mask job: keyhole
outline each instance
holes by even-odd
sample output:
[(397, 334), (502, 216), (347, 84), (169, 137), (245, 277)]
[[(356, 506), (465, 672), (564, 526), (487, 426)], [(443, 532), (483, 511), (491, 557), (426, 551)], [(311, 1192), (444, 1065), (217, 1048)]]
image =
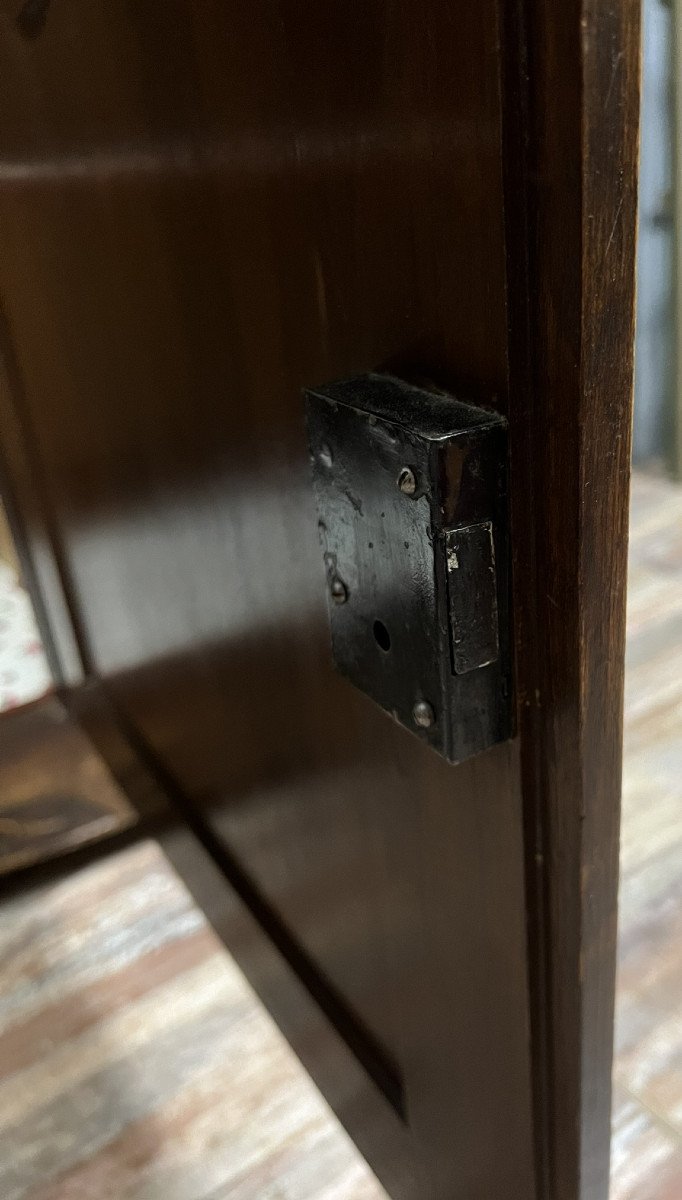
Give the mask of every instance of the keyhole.
[(381, 650), (386, 653), (390, 650), (391, 644), (391, 639), (388, 630), (381, 620), (376, 619), (374, 623), (373, 630), (375, 639)]

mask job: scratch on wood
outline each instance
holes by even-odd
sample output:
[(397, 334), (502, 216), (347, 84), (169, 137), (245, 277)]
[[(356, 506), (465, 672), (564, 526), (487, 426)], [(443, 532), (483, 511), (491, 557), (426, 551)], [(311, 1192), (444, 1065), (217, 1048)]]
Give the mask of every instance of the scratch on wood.
[(617, 208), (612, 227), (605, 251), (605, 258), (607, 257), (613, 240), (616, 228), (621, 212), (623, 204), (623, 196), (621, 195)]
[(616, 56), (613, 63), (610, 80), (604, 103), (604, 107), (605, 111), (608, 106), (619, 66), (624, 57), (623, 51), (621, 49)]

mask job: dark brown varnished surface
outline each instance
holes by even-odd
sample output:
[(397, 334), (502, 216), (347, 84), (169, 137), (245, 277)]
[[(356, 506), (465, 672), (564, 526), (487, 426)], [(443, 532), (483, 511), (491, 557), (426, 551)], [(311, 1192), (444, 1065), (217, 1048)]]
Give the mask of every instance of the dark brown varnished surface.
[(603, 1200), (607, 1197), (622, 738), (623, 670), (634, 319), (634, 271), (639, 99), (639, 6), (635, 0), (575, 0), (559, 6), (545, 0), (525, 0), (506, 6), (505, 49), (509, 271), (520, 286), (510, 289), (510, 342), (513, 529), (520, 725), (527, 861), (534, 1074), (540, 1191), (554, 1200)]
[[(624, 105), (632, 106), (633, 17), (624, 6), (598, 13), (573, 2), (560, 16), (539, 0), (504, 8), (504, 73), (495, 4), (427, 3), (197, 5), (79, 2), (51, 7), (32, 37), (7, 5), (0, 16), (0, 101), (7, 119), (0, 192), (0, 285), (6, 320), (3, 450), (34, 554), (46, 541), (76, 628), (85, 669), (104, 678), (129, 730), (188, 816), (208, 823), (204, 841), (352, 1048), (335, 1051), (335, 1105), (396, 1197), (533, 1200), (536, 1158), (531, 1109), (531, 1056), (534, 1061), (542, 1186), (563, 1199), (598, 1200), (606, 1160), (603, 1115), (608, 1052), (590, 1064), (591, 1038), (603, 1038), (612, 968), (610, 928), (614, 873), (593, 881), (607, 913), (605, 942), (589, 927), (587, 902), (579, 899), (582, 867), (614, 856), (614, 783), (602, 783), (618, 757), (622, 535), (605, 560), (597, 534), (625, 516), (632, 207), (611, 182), (597, 193), (598, 135), (621, 149)], [(429, 379), (510, 414), (522, 736), (455, 768), (441, 762), (332, 673), (300, 388), (379, 368)], [(408, 1128), (371, 1081), (372, 1136), (344, 1096), (342, 1083), (374, 1060), (400, 1081)], [(595, 317), (615, 243), (622, 251), (615, 321), (601, 333)], [(262, 990), (287, 1027), (288, 985), (270, 975)], [(546, 851), (548, 870), (526, 893), (523, 839), (529, 864)], [(530, 35), (531, 95), (515, 82), (522, 78), (526, 17)], [(526, 894), (532, 921), (532, 1005), (526, 966)], [(589, 937), (594, 970), (579, 983), (579, 950)], [(593, 1085), (599, 1093), (591, 1148), (587, 1129)], [(305, 1056), (313, 1071), (330, 1045), (321, 1027), (319, 1053)], [(597, 726), (607, 753), (599, 760), (587, 731)], [(511, 380), (507, 364), (508, 314), (512, 321)], [(258, 949), (243, 955), (258, 978)]]
[[(0, 282), (25, 405), (24, 424), (42, 466), (47, 506), (57, 514), (67, 593), (75, 598), (84, 661), (104, 676), (130, 722), (188, 798), (203, 807), (237, 865), (348, 1012), (345, 1024), (366, 1034), (401, 1080), (416, 1149), (414, 1177), (396, 1192), (424, 1199), (475, 1186), (482, 1196), (529, 1196), (532, 1183), (521, 827), (517, 749), (505, 745), (453, 772), (332, 673), (300, 387), (391, 364), (505, 404), (506, 336), (497, 20), (493, 3), (455, 13), (444, 0), (419, 9), (412, 4), (300, 5), (80, 4), (51, 8), (42, 35), (28, 43), (5, 16), (1, 101), (12, 118), (0, 210), (3, 228)], [(376, 1167), (388, 1168), (377, 1141)]]

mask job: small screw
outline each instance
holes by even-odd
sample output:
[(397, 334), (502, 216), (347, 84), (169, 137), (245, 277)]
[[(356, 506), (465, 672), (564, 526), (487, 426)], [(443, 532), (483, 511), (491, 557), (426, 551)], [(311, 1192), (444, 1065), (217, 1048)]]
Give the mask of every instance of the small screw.
[(411, 468), (407, 467), (403, 467), (400, 472), (398, 479), (398, 487), (404, 494), (410, 496), (414, 495), (417, 487), (417, 483), (415, 475)]
[(330, 592), (333, 602), (338, 605), (344, 604), (348, 598), (348, 592), (346, 586), (340, 578), (336, 577), (331, 581), (330, 588)]
[(415, 703), (412, 714), (415, 723), (418, 727), (425, 728), (430, 728), (435, 722), (435, 715), (432, 706), (424, 700), (420, 700)]
[(333, 455), (329, 446), (325, 443), (320, 447), (319, 458), (323, 465), (330, 468), (333, 464)]

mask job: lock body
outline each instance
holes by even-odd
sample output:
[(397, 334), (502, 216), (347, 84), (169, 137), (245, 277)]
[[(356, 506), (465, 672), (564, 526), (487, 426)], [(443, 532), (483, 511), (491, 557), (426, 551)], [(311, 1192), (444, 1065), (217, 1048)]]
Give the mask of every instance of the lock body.
[(322, 555), (327, 585), (333, 659), (338, 670), (399, 722), (451, 762), (459, 762), (512, 735), (507, 494), (507, 425), (498, 414), (384, 375), (369, 374), (306, 391), (307, 422)]

